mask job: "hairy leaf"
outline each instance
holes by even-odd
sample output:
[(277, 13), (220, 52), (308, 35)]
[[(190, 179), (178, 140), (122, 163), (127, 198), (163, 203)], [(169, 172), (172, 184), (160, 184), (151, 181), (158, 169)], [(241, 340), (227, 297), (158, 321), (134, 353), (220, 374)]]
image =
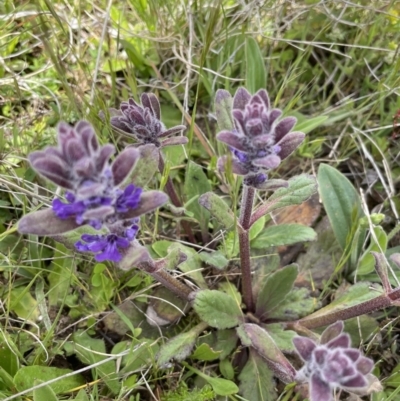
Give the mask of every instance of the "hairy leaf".
[(298, 274), (298, 269), (297, 265), (289, 265), (277, 271), (269, 276), (264, 285), (259, 292), (256, 304), (256, 313), (259, 318), (262, 319), (269, 316), (276, 307), (284, 301), (287, 295), (291, 290)]
[(280, 225), (276, 225), (270, 226), (264, 229), (259, 236), (256, 237), (251, 243), (251, 247), (257, 249), (262, 249), (273, 246), (290, 245), (295, 243), (315, 240), (317, 236), (316, 232), (310, 227), (299, 224), (284, 224)]
[(243, 319), (242, 312), (239, 306), (230, 295), (216, 290), (204, 290), (197, 293), (193, 306), (195, 310), (203, 321), (207, 322), (211, 326), (220, 329), (232, 328), (240, 324)]
[(277, 346), (272, 338), (266, 330), (256, 324), (246, 323), (238, 327), (237, 330), (238, 335), (245, 346), (250, 346), (256, 350), (259, 355), (263, 357), (268, 365), (273, 371), (276, 376), (286, 383), (293, 381), (296, 374), (296, 371)]
[(274, 193), (266, 202), (256, 209), (251, 218), (251, 225), (255, 223), (261, 217), (277, 209), (297, 204), (300, 204), (305, 201), (317, 191), (317, 183), (314, 176), (303, 174), (292, 178), (288, 181), (289, 187), (277, 189)]
[(235, 221), (235, 217), (233, 213), (229, 207), (219, 196), (212, 192), (207, 192), (199, 197), (198, 203), (208, 210), (212, 216), (216, 218), (219, 223), (225, 228), (229, 228), (233, 225)]
[(238, 377), (240, 382), (239, 387), (240, 393), (246, 400), (257, 401), (272, 401), (277, 400), (278, 396), (275, 390), (275, 382), (273, 377), (274, 375), (262, 357), (258, 355), (256, 351), (252, 350), (251, 349), (248, 360)]

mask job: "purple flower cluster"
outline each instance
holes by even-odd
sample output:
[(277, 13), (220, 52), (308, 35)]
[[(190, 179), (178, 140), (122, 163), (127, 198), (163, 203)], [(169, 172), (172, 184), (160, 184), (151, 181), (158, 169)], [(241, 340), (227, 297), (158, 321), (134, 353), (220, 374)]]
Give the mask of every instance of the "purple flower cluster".
[(65, 203), (59, 199), (54, 199), (50, 210), (31, 213), (23, 217), (19, 224), (19, 232), (43, 235), (60, 234), (86, 224), (90, 225), (97, 230), (105, 228), (109, 233), (96, 235), (83, 234), (82, 240), (74, 244), (79, 251), (89, 251), (95, 253), (98, 261), (110, 260), (116, 262), (120, 261), (122, 257), (120, 250), (127, 248), (134, 239), (138, 230), (138, 216), (162, 205), (167, 199), (165, 195), (157, 191), (143, 193), (142, 189), (130, 184), (123, 189), (121, 187), (129, 176), (141, 154), (137, 149), (129, 147), (122, 151), (111, 164), (110, 159), (116, 149), (110, 144), (99, 146), (93, 127), (87, 121), (80, 121), (74, 128), (65, 123), (60, 123), (58, 127), (58, 147), (51, 147), (30, 154), (29, 159), (33, 168), (48, 179), (67, 190)]
[(340, 388), (347, 391), (362, 390), (367, 388), (369, 384), (369, 375), (375, 365), (372, 360), (361, 355), (360, 351), (351, 347), (350, 337), (347, 333), (342, 333), (344, 325), (341, 320), (328, 327), (323, 333), (319, 344), (308, 338), (304, 337), (295, 337), (293, 340), (296, 350), (305, 363), (304, 367), (296, 374), (299, 381), (309, 381), (310, 385), (310, 401), (333, 401), (332, 390), (336, 388)]
[(113, 127), (135, 138), (139, 144), (145, 144), (149, 143), (154, 144), (157, 148), (161, 147), (186, 144), (188, 140), (184, 137), (180, 136), (172, 138), (166, 138), (181, 132), (186, 126), (180, 125), (167, 129), (161, 121), (161, 111), (160, 104), (156, 96), (151, 93), (143, 93), (141, 96), (141, 104), (139, 104), (132, 99), (121, 103), (120, 110), (110, 109), (111, 118), (110, 122)]
[[(289, 117), (279, 120), (282, 111), (278, 109), (272, 109), (267, 91), (259, 90), (255, 95), (251, 95), (244, 87), (238, 89), (234, 97), (232, 110), (233, 128), (228, 130), (224, 130), (217, 134), (217, 139), (229, 146), (233, 154), (232, 165), (232, 170), (236, 174), (245, 176), (245, 184), (256, 187), (267, 180), (267, 171), (278, 167), (282, 160), (289, 156), (299, 145), (304, 140), (304, 134), (300, 132), (290, 132), (296, 122), (295, 117)], [(231, 96), (227, 91), (219, 90), (216, 96), (216, 103)], [(228, 158), (225, 156), (219, 159), (219, 167), (223, 170)]]

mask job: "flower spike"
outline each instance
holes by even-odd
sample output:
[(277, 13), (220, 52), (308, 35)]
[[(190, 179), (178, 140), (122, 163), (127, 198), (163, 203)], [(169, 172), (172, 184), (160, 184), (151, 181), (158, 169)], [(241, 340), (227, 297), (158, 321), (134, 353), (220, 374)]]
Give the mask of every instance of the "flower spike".
[[(278, 109), (272, 109), (267, 91), (259, 90), (255, 95), (251, 95), (245, 88), (241, 87), (237, 90), (232, 103), (232, 111), (228, 110), (231, 103), (229, 93), (223, 90), (216, 91), (216, 107), (219, 126), (225, 128), (217, 135), (217, 139), (227, 145), (233, 154), (232, 169), (234, 173), (245, 176), (244, 184), (250, 186), (261, 189), (268, 178), (267, 172), (278, 167), (283, 159), (289, 156), (300, 144), (304, 139), (304, 133), (291, 131), (297, 120), (293, 117), (286, 117), (279, 121), (282, 111)], [(219, 163), (220, 168), (224, 169), (226, 158), (222, 158)], [(231, 118), (227, 117), (227, 112), (231, 112)]]

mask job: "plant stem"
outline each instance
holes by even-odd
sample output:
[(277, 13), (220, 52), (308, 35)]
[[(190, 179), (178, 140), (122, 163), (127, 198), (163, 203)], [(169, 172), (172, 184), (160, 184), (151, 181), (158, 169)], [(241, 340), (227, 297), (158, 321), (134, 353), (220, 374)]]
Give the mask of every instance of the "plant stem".
[(395, 301), (400, 299), (400, 286), (387, 294), (384, 294), (372, 299), (345, 309), (333, 312), (323, 316), (304, 318), (297, 321), (288, 323), (286, 327), (291, 328), (301, 327), (305, 328), (312, 329), (329, 325), (339, 320), (345, 320), (373, 312), (377, 310), (392, 306), (393, 306)]
[(188, 302), (191, 302), (190, 295), (194, 291), (185, 284), (178, 280), (165, 270), (161, 268), (161, 270), (151, 273), (149, 273), (150, 275), (164, 286), (173, 292), (178, 296)]
[(254, 304), (252, 288), (251, 268), (250, 249), (249, 229), (255, 194), (255, 188), (244, 185), (241, 203), (240, 218), (239, 217), (238, 233), (240, 253), (240, 259), (242, 278), (242, 288), (243, 298), (248, 311), (250, 312), (254, 312)]
[[(172, 203), (176, 207), (181, 207), (183, 206), (175, 190), (174, 184), (168, 175), (166, 184), (165, 189)], [(182, 226), (190, 242), (194, 244), (196, 243), (196, 241), (190, 226), (187, 221), (181, 220)], [(159, 155), (159, 170), (162, 175), (164, 171), (165, 164), (162, 152), (160, 150)]]

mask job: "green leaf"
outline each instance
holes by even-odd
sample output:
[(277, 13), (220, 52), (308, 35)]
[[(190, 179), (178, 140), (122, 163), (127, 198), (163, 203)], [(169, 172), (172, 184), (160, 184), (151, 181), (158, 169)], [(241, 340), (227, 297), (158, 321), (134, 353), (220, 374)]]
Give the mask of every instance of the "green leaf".
[(204, 251), (205, 252), (200, 252), (198, 255), (201, 260), (207, 264), (217, 269), (221, 270), (225, 269), (228, 265), (229, 264), (229, 260), (219, 251), (206, 252)]
[(219, 284), (219, 290), (231, 296), (235, 303), (240, 306), (242, 303), (242, 296), (238, 289), (237, 288), (232, 282), (228, 281)]
[(220, 378), (207, 377), (209, 378), (205, 380), (209, 383), (216, 394), (222, 396), (226, 396), (230, 395), (235, 394), (239, 391), (239, 389), (236, 384), (232, 381)]
[(310, 241), (314, 241), (317, 236), (316, 232), (310, 227), (299, 224), (282, 224), (280, 225), (275, 225), (265, 228), (258, 237), (251, 242), (251, 247), (257, 249), (262, 249), (274, 246), (289, 245), (301, 242)]
[(19, 392), (30, 389), (35, 385), (35, 382), (39, 377), (41, 381), (46, 382), (55, 379), (59, 379), (59, 380), (48, 385), (53, 390), (55, 394), (65, 393), (77, 387), (84, 385), (85, 383), (81, 375), (75, 375), (64, 378), (62, 376), (73, 372), (69, 369), (62, 369), (54, 367), (40, 366), (35, 366), (24, 366), (19, 369), (14, 378), (14, 383), (16, 388)]
[(236, 331), (244, 346), (250, 346), (256, 350), (258, 354), (264, 358), (269, 366), (274, 372), (276, 376), (280, 378), (283, 382), (288, 383), (292, 382), (296, 374), (296, 371), (277, 346), (269, 333), (257, 324), (245, 323), (238, 327)]
[(218, 222), (225, 228), (229, 228), (233, 225), (235, 221), (235, 217), (233, 213), (229, 207), (219, 196), (212, 192), (207, 192), (199, 197), (198, 203), (209, 211), (212, 216), (217, 219)]
[(247, 36), (245, 44), (246, 64), (246, 88), (251, 92), (249, 93), (254, 93), (260, 89), (266, 89), (266, 74), (265, 63), (262, 56), (259, 46), (256, 40), (251, 36)]
[[(6, 373), (12, 377), (16, 374), (19, 369), (19, 362), (16, 350), (18, 349), (11, 337), (4, 333), (0, 333), (0, 368), (3, 369)], [(0, 375), (1, 378), (1, 372)]]
[[(44, 401), (42, 400), (51, 401), (58, 401), (58, 399), (54, 392), (50, 386), (45, 386), (34, 390), (33, 393), (33, 401)], [(41, 380), (40, 381), (36, 380), (34, 385), (40, 384)]]
[(298, 265), (290, 265), (281, 269), (270, 275), (259, 292), (256, 304), (256, 313), (259, 318), (262, 319), (266, 317), (280, 304), (284, 301), (287, 295), (291, 290), (298, 274)]
[(261, 217), (277, 209), (289, 206), (300, 204), (312, 196), (317, 190), (317, 183), (314, 176), (303, 174), (289, 179), (288, 182), (288, 187), (276, 190), (272, 196), (270, 196), (266, 202), (256, 209), (252, 216), (250, 225), (252, 225)]
[(306, 316), (313, 312), (318, 306), (318, 303), (316, 299), (310, 296), (308, 288), (298, 288), (294, 287), (287, 295), (283, 302), (278, 305), (269, 315), (269, 319), (292, 320), (298, 319), (301, 317)]
[[(350, 287), (337, 299), (331, 302), (330, 304), (305, 318), (302, 320), (308, 320), (316, 317), (328, 315), (331, 313), (342, 310), (347, 308), (361, 303), (374, 298), (382, 294), (383, 292), (381, 286), (377, 285), (378, 284), (371, 285), (371, 283), (364, 282), (360, 282)], [(374, 285), (374, 291), (370, 288)]]
[(287, 353), (291, 353), (295, 350), (293, 342), (293, 338), (297, 336), (297, 333), (291, 330), (285, 330), (282, 325), (283, 324), (278, 323), (274, 323), (263, 326), (268, 333), (274, 341), (278, 348), (283, 352)]
[(371, 273), (375, 268), (375, 259), (371, 253), (372, 252), (381, 252), (385, 253), (387, 248), (388, 243), (388, 239), (387, 235), (381, 226), (375, 226), (373, 229), (374, 233), (371, 233), (371, 242), (367, 249), (362, 256), (359, 262), (357, 269), (357, 274), (363, 275)]
[(304, 121), (299, 121), (296, 125), (293, 130), (302, 132), (306, 134), (313, 130), (314, 129), (324, 124), (325, 121), (328, 120), (329, 116), (318, 116), (313, 118), (305, 117)]
[(231, 113), (232, 111), (232, 106), (233, 102), (232, 97), (228, 91), (219, 89), (216, 94), (215, 99), (215, 111), (219, 130), (221, 131), (225, 130), (230, 131), (234, 128), (234, 124)]
[(253, 240), (258, 237), (263, 230), (265, 225), (265, 217), (263, 216), (252, 225), (249, 231), (249, 236), (250, 240)]
[(246, 400), (257, 401), (275, 401), (278, 397), (275, 387), (274, 375), (265, 362), (262, 357), (257, 354), (254, 350), (250, 350), (249, 358), (238, 377), (240, 382), (239, 386), (241, 394)]
[(35, 298), (30, 294), (28, 287), (18, 287), (12, 289), (10, 295), (10, 309), (14, 311), (19, 317), (33, 321), (37, 320), (40, 314), (37, 302)]
[(203, 361), (212, 361), (218, 359), (221, 353), (221, 351), (214, 351), (208, 344), (204, 343), (201, 343), (196, 349), (191, 356), (191, 358)]
[(69, 293), (72, 282), (72, 270), (74, 267), (71, 257), (65, 255), (68, 255), (66, 247), (58, 242), (56, 248), (50, 267), (51, 272), (48, 276), (49, 286), (48, 298), (49, 306), (56, 306), (61, 304), (68, 293)]
[(201, 332), (205, 325), (199, 325), (186, 332), (178, 335), (170, 339), (164, 344), (161, 347), (157, 355), (157, 361), (159, 366), (163, 366), (173, 359), (177, 361), (181, 361), (187, 358), (190, 354), (195, 344), (197, 338)]
[(89, 399), (84, 389), (81, 389), (76, 396), (74, 400), (75, 401), (89, 401)]
[(217, 330), (216, 335), (216, 341), (213, 347), (216, 351), (220, 351), (220, 358), (221, 360), (228, 357), (237, 346), (238, 340), (235, 329), (226, 329), (224, 330)]
[(147, 144), (139, 147), (140, 157), (132, 173), (131, 174), (132, 178), (129, 182), (133, 181), (134, 185), (142, 188), (145, 187), (152, 178), (159, 168), (159, 156), (160, 158), (159, 150), (152, 144)]
[[(79, 360), (88, 365), (100, 362), (107, 358), (105, 345), (103, 340), (91, 338), (85, 331), (77, 331), (72, 335), (73, 345), (77, 356)], [(115, 361), (111, 360), (103, 363), (93, 369), (95, 378), (97, 376), (104, 380), (104, 381), (111, 391), (115, 394), (119, 392), (121, 386), (117, 379)]]
[[(184, 192), (187, 200), (190, 200), (211, 191), (211, 185), (208, 179), (201, 166), (189, 160), (185, 177)], [(199, 223), (203, 232), (208, 231), (208, 225), (210, 214), (206, 209), (199, 204), (198, 200), (197, 200), (190, 203), (186, 208), (189, 212), (193, 213), (194, 217)]]
[(231, 296), (222, 292), (214, 290), (204, 290), (197, 293), (193, 305), (195, 310), (203, 321), (207, 322), (211, 326), (220, 329), (232, 328), (240, 324), (243, 319), (242, 312), (239, 305), (234, 301)]
[(330, 221), (337, 240), (344, 251), (346, 245), (352, 241), (351, 235), (353, 226), (363, 215), (361, 204), (357, 191), (346, 177), (336, 169), (326, 164), (320, 164), (318, 172), (318, 182), (321, 198), (325, 209)]
[(221, 373), (224, 377), (225, 378), (229, 380), (233, 380), (235, 376), (235, 371), (233, 366), (230, 360), (226, 359), (222, 359), (219, 364), (219, 369)]

